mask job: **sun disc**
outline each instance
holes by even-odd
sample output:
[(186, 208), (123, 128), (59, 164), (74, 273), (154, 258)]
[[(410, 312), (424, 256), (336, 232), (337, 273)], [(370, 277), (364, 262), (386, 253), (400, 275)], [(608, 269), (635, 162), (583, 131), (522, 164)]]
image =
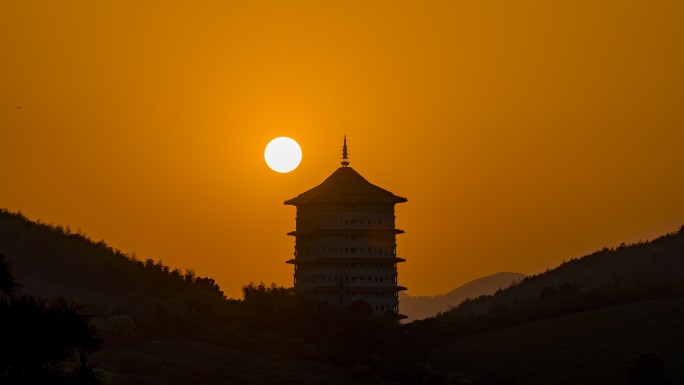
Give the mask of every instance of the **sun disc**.
[(278, 137), (269, 142), (264, 152), (264, 157), (267, 164), (274, 171), (281, 173), (287, 173), (297, 168), (302, 160), (302, 150), (298, 143), (294, 140), (288, 137)]

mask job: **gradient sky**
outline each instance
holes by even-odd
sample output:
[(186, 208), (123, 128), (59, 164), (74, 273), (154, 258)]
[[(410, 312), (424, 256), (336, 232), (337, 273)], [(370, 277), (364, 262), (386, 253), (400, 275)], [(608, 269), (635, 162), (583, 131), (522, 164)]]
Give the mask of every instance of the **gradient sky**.
[[(342, 137), (348, 135), (351, 165), (371, 182), (410, 200), (397, 206), (397, 224), (407, 232), (398, 237), (398, 255), (408, 261), (400, 265), (399, 281), (413, 295), (437, 295), (478, 277), (501, 271), (535, 273), (606, 246), (649, 239), (684, 225), (684, 1), (348, 1), (340, 2), (186, 1), (38, 1), (0, 0), (0, 206), (46, 222), (68, 226), (142, 259), (153, 258), (173, 267), (194, 268), (198, 275), (214, 277), (228, 295), (239, 298), (241, 286), (251, 281), (292, 285), (293, 267), (283, 262), (292, 257), (295, 209), (282, 202), (320, 183), (339, 166)], [(263, 151), (270, 138), (289, 135), (301, 144), (304, 156), (300, 168), (289, 174), (276, 174), (264, 164)]]

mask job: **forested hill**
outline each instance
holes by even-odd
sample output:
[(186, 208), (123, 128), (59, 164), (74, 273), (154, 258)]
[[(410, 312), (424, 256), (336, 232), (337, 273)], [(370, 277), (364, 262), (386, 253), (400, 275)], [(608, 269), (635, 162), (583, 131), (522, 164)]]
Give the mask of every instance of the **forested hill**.
[(182, 272), (178, 269), (172, 270), (160, 261), (147, 260), (141, 261), (107, 245), (103, 240), (96, 242), (81, 233), (74, 233), (67, 227), (57, 226), (31, 221), (20, 213), (12, 213), (0, 208), (0, 250), (12, 263), (21, 281), (39, 281), (65, 285), (69, 287), (104, 293), (110, 296), (149, 295), (165, 291), (201, 291), (212, 295), (219, 299), (225, 297), (213, 279), (196, 277), (191, 271)]
[(492, 296), (486, 296), (463, 304), (453, 311), (456, 313), (479, 313), (500, 305), (511, 305), (533, 299), (548, 302), (569, 300), (582, 294), (597, 301), (601, 299), (607, 302), (627, 302), (677, 291), (684, 290), (684, 226), (678, 231), (664, 235), (651, 241), (628, 244), (622, 244), (615, 248), (604, 248), (584, 257), (569, 260), (552, 270), (520, 280), (507, 289), (499, 292)]
[(411, 324), (410, 328), (415, 339), (426, 344), (439, 343), (518, 324), (576, 313), (588, 310), (644, 301), (684, 296), (684, 226), (679, 231), (664, 235), (651, 241), (632, 244), (623, 244), (616, 248), (606, 248), (581, 258), (568, 260), (552, 270), (514, 282), (511, 286), (494, 294), (467, 299), (457, 307), (431, 318)]
[(63, 296), (84, 304), (96, 318), (105, 322), (109, 317), (122, 315), (133, 319), (138, 333), (159, 333), (197, 337), (209, 330), (209, 323), (232, 308), (227, 300), (212, 278), (197, 277), (190, 271), (173, 270), (158, 261), (149, 260), (142, 261), (132, 258), (102, 241), (96, 242), (82, 233), (73, 233), (67, 228), (31, 221), (21, 214), (0, 210), (0, 251), (11, 264), (25, 293), (53, 299)]

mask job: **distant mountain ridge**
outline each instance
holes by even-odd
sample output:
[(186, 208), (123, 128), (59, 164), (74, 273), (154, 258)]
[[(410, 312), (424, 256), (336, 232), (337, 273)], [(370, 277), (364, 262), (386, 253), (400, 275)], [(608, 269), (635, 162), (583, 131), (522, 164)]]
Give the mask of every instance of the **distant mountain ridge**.
[(402, 314), (408, 317), (405, 321), (409, 321), (434, 316), (439, 312), (446, 311), (451, 307), (455, 307), (468, 298), (475, 298), (480, 296), (493, 294), (498, 290), (507, 288), (514, 282), (521, 280), (527, 277), (525, 274), (510, 272), (501, 272), (476, 279), (468, 282), (444, 294), (435, 296), (411, 296), (400, 292), (400, 309)]
[[(658, 292), (673, 293), (684, 289), (684, 225), (679, 230), (659, 237), (650, 241), (642, 241), (632, 244), (623, 244), (614, 248), (606, 247), (584, 257), (571, 259), (562, 263), (557, 267), (536, 275), (527, 277), (501, 292), (465, 303), (452, 311), (456, 314), (477, 314), (489, 311), (498, 306), (510, 306), (514, 304), (532, 300), (557, 301), (561, 299), (569, 299), (583, 293), (589, 297), (606, 297), (607, 304), (611, 301), (628, 302), (631, 295), (635, 298), (659, 296)], [(619, 296), (626, 297), (618, 301)]]

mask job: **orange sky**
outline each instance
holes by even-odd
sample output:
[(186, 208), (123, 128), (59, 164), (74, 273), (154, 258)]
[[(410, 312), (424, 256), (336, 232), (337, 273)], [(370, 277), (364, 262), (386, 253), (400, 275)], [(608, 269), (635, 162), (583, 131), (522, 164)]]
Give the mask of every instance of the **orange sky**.
[[(229, 296), (238, 297), (242, 284), (261, 280), (291, 286), (293, 268), (283, 262), (292, 257), (295, 209), (282, 203), (321, 182), (339, 166), (342, 135), (348, 134), (351, 166), (373, 183), (410, 200), (397, 206), (397, 224), (407, 232), (398, 237), (398, 255), (408, 261), (400, 265), (399, 280), (414, 295), (436, 295), (474, 278), (501, 271), (535, 273), (600, 248), (649, 238), (678, 229), (684, 222), (684, 1), (378, 1), (312, 2), (208, 1), (7, 1), (0, 1), (0, 207), (22, 212), (30, 218), (68, 226), (122, 250), (215, 278)], [(305, 154), (300, 168), (289, 174), (277, 174), (266, 167), (262, 151), (270, 139), (284, 134), (299, 141)]]

